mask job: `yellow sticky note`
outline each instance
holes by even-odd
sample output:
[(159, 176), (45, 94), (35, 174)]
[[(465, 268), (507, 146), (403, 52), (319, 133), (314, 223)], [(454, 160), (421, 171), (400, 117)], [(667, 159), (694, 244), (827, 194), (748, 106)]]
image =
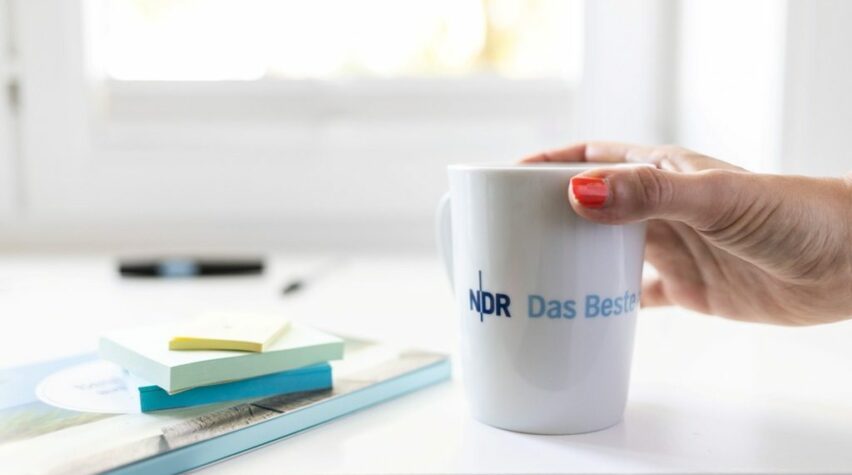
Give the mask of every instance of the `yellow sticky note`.
[(261, 352), (279, 337), (288, 330), (290, 324), (288, 320), (276, 316), (242, 313), (217, 313), (204, 315), (185, 325), (169, 341), (169, 350), (233, 350), (253, 352)]

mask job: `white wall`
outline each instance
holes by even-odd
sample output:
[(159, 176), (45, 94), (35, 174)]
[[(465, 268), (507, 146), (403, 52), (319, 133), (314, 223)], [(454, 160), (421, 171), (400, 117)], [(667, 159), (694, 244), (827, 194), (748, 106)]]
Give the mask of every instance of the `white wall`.
[(678, 3), (678, 37), (676, 82), (675, 141), (685, 146), (756, 171), (778, 171), (780, 167), (779, 157), (786, 6), (782, 0), (712, 0), (686, 0)]
[(815, 175), (836, 176), (852, 170), (852, 27), (852, 2), (843, 0), (791, 0), (785, 1), (687, 0), (678, 3), (677, 97), (675, 139), (678, 143), (754, 170)]
[(789, 5), (789, 25), (787, 42), (786, 75), (781, 163), (785, 172), (812, 175), (835, 176), (852, 171), (852, 2), (844, 0), (790, 0)]
[(673, 2), (664, 0), (624, 1), (620, 0), (597, 0), (586, 2), (585, 52), (583, 73), (584, 77), (576, 122), (578, 129), (577, 136), (585, 140), (600, 139), (644, 143), (657, 143), (671, 140), (671, 89), (674, 31)]

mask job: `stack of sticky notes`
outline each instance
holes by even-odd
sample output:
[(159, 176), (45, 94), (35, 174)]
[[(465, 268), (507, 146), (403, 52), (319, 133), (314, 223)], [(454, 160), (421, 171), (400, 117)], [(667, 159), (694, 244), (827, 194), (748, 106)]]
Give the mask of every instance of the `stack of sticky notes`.
[(295, 324), (276, 316), (231, 313), (205, 315), (186, 323), (161, 325), (130, 329), (105, 335), (100, 340), (100, 353), (103, 358), (121, 366), (137, 377), (151, 384), (139, 386), (141, 411), (149, 411), (330, 388), (332, 383), (330, 360), (343, 358), (343, 342), (340, 338), (303, 325)]

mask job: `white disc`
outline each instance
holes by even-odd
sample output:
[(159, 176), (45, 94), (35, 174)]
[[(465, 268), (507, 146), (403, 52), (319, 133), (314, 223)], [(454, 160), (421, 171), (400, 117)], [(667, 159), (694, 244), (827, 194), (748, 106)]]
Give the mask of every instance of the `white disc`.
[(126, 414), (140, 412), (140, 403), (138, 390), (139, 380), (118, 365), (102, 360), (98, 360), (63, 369), (44, 378), (36, 387), (36, 396), (44, 403), (64, 409), (81, 412)]

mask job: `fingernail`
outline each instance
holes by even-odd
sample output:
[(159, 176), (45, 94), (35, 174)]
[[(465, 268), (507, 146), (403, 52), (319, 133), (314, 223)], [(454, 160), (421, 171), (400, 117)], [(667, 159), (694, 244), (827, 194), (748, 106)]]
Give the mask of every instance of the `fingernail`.
[(593, 177), (579, 177), (572, 177), (570, 187), (574, 197), (582, 206), (589, 208), (602, 208), (606, 201), (608, 196), (608, 187), (606, 182), (603, 178)]

